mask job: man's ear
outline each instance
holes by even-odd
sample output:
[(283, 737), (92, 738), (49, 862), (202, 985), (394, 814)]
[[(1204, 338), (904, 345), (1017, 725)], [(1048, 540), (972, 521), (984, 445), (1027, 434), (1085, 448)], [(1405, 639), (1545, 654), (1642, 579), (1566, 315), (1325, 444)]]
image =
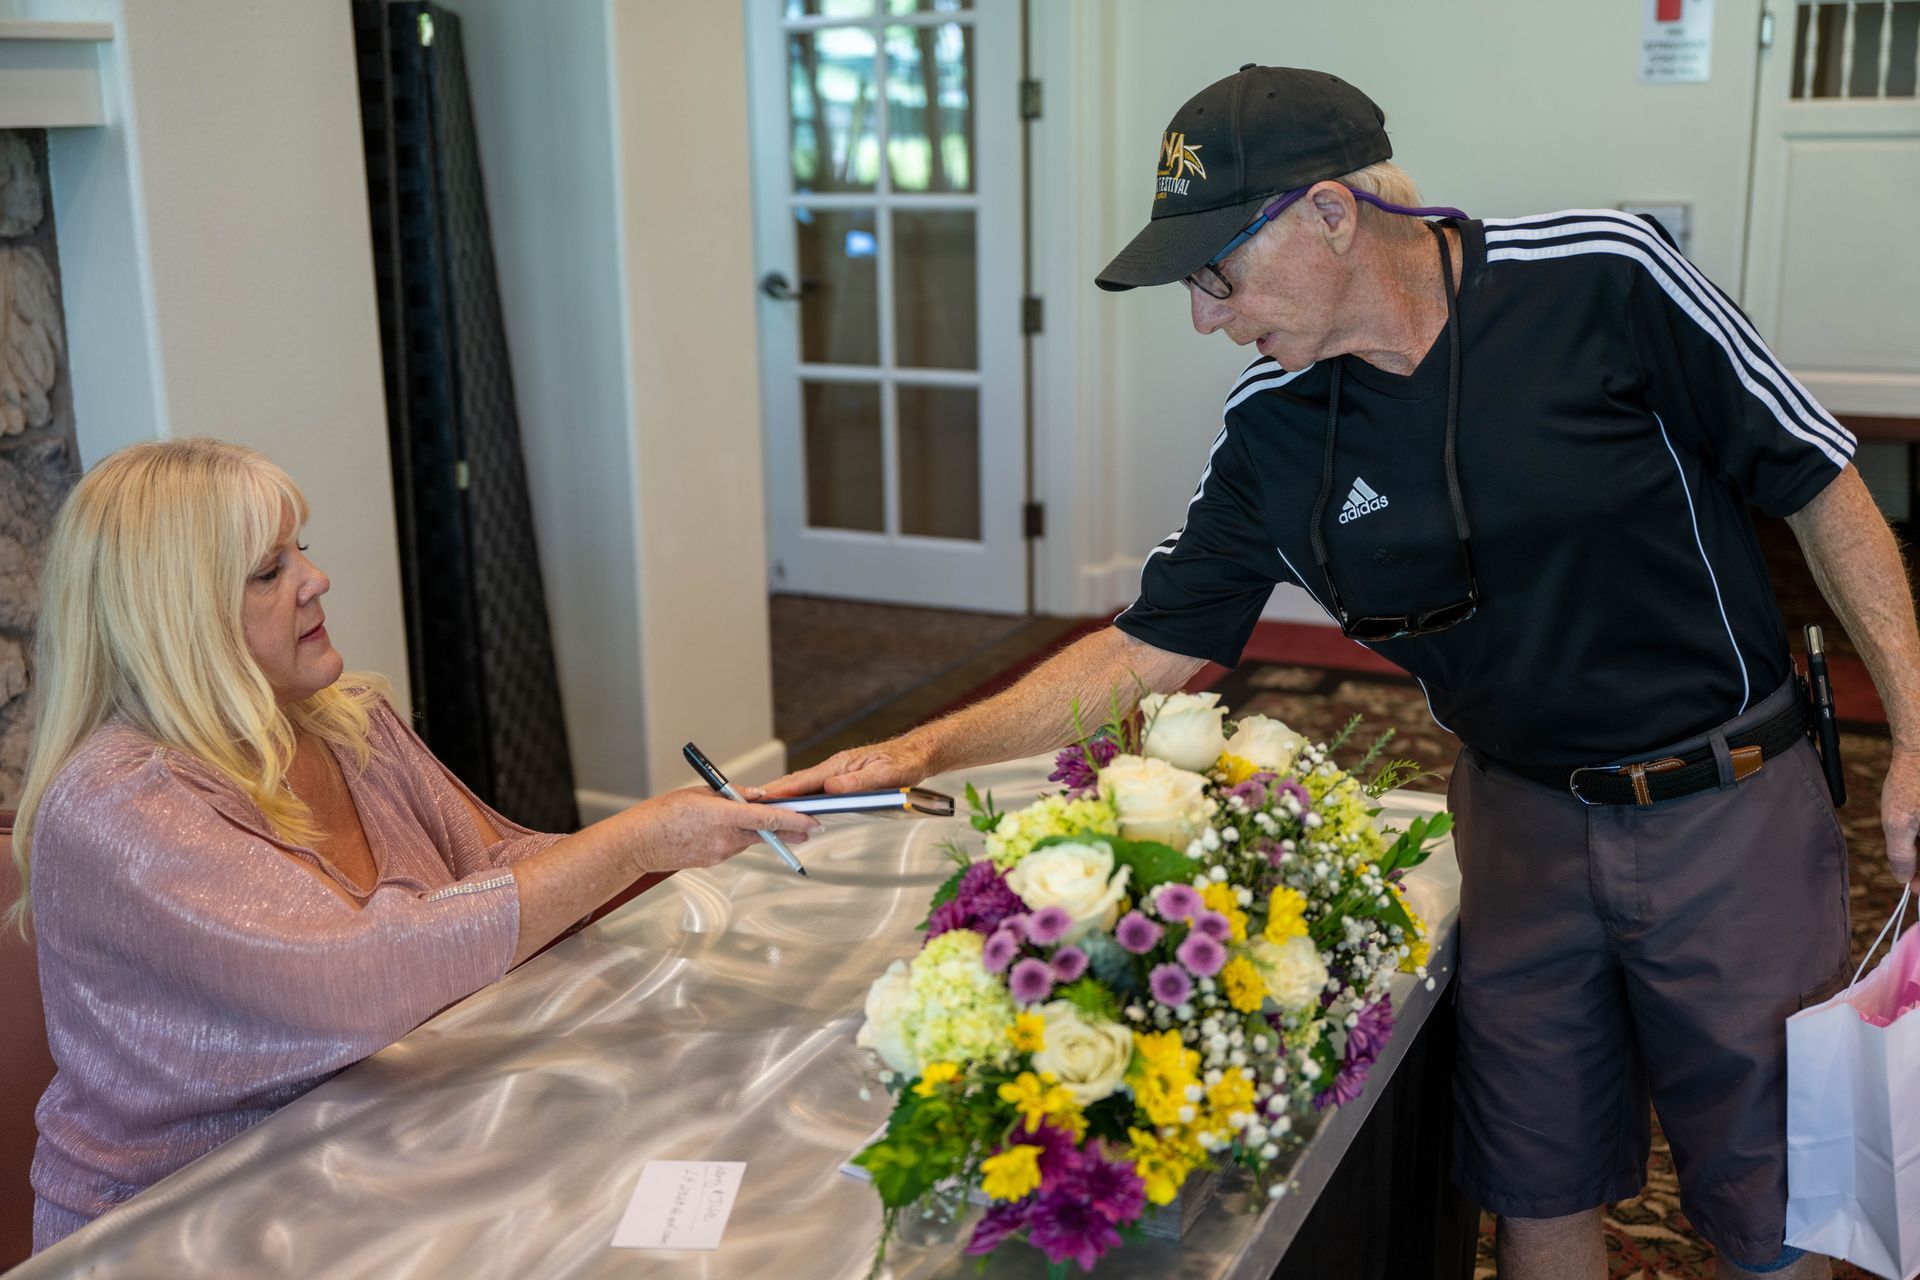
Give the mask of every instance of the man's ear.
[(1314, 184), (1305, 197), (1315, 229), (1335, 254), (1344, 255), (1351, 247), (1358, 222), (1357, 204), (1351, 192), (1342, 184), (1329, 180)]

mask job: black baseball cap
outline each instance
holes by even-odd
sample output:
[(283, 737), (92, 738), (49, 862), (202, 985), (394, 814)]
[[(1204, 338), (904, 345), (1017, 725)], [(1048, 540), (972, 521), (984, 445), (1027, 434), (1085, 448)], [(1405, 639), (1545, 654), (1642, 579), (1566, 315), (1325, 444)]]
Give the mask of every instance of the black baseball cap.
[(1207, 87), (1178, 110), (1161, 139), (1150, 222), (1095, 278), (1101, 288), (1112, 291), (1176, 282), (1202, 267), (1277, 195), (1349, 173), (1392, 157), (1382, 110), (1357, 88), (1326, 72), (1246, 64), (1238, 72)]

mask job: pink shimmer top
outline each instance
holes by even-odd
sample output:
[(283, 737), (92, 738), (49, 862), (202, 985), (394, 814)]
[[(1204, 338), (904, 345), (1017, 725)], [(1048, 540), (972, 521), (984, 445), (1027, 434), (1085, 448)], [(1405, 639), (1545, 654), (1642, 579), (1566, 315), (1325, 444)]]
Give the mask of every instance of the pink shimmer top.
[(357, 779), (350, 758), (340, 759), (379, 874), (372, 891), (357, 891), (320, 854), (276, 839), (255, 804), (199, 760), (157, 744), (117, 717), (92, 734), (54, 780), (40, 809), (33, 840), (32, 890), (41, 984), (56, 1075), (36, 1109), (40, 1136), (33, 1165), (36, 1251), (153, 1184), (506, 972), (516, 943), (520, 906), (510, 865), (561, 838), (531, 833), (478, 804), (505, 838), (487, 845), (461, 801), (464, 789), (384, 703), (372, 725), (373, 759)]

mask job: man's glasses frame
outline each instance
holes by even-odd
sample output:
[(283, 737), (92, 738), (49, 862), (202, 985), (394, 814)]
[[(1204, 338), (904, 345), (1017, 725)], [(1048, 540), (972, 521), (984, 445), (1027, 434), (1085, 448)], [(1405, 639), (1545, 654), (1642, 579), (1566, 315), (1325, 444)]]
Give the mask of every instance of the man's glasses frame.
[[(1305, 187), (1281, 193), (1275, 197), (1211, 259), (1183, 279), (1184, 283), (1218, 300), (1224, 300), (1232, 296), (1235, 289), (1222, 270), (1224, 260), (1293, 204), (1306, 195), (1313, 188)], [(1351, 195), (1386, 212), (1419, 217), (1448, 217), (1464, 221), (1468, 217), (1463, 211), (1450, 207), (1407, 207), (1388, 202), (1368, 192), (1348, 188)]]

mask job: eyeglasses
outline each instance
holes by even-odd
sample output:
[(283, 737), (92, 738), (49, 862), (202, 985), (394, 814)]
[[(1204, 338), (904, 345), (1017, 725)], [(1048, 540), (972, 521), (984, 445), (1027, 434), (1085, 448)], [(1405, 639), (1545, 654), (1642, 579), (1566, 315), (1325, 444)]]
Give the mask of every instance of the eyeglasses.
[(1185, 283), (1217, 299), (1224, 300), (1233, 294), (1233, 284), (1225, 277), (1220, 265), (1224, 259), (1254, 236), (1258, 231), (1306, 193), (1311, 188), (1300, 188), (1281, 195), (1267, 205), (1209, 261), (1196, 271), (1183, 279)]
[(1398, 614), (1352, 615), (1342, 604), (1321, 526), (1334, 484), (1336, 435), (1343, 370), (1339, 360), (1331, 362), (1328, 421), (1322, 486), (1312, 512), (1310, 534), (1313, 548), (1326, 585), (1330, 609), (1347, 637), (1366, 642), (1385, 641), (1433, 633), (1469, 620), (1477, 614), (1480, 593), (1462, 492), (1459, 484), (1456, 447), (1460, 344), (1450, 253), (1443, 230), (1431, 228), (1438, 242), (1447, 312), (1447, 334), (1449, 345), (1449, 376), (1444, 438), (1445, 466), (1456, 536), (1465, 564), (1468, 582), (1467, 597), (1450, 604)]
[[(1233, 294), (1233, 285), (1225, 276), (1221, 265), (1229, 255), (1253, 237), (1259, 230), (1312, 189), (1308, 187), (1281, 193), (1268, 204), (1210, 260), (1193, 273), (1183, 277), (1183, 282), (1219, 300), (1225, 300)], [(1463, 211), (1450, 207), (1410, 207), (1394, 204), (1365, 191), (1348, 188), (1353, 197), (1387, 212), (1418, 217), (1448, 217), (1464, 221), (1468, 217)]]

